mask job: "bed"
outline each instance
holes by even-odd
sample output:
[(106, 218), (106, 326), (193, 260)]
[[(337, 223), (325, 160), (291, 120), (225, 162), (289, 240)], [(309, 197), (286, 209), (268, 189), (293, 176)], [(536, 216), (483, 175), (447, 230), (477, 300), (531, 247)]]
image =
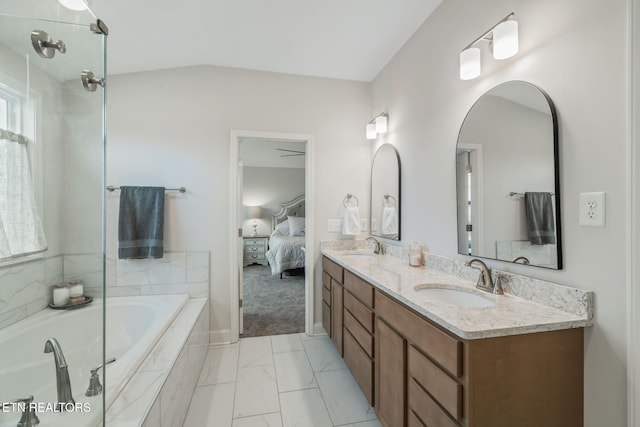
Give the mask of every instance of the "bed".
[(305, 195), (303, 194), (287, 202), (281, 203), (281, 210), (272, 217), (272, 225), (273, 231), (269, 240), (269, 249), (266, 254), (271, 270), (273, 276), (280, 274), (281, 279), (284, 271), (302, 268), (305, 266)]

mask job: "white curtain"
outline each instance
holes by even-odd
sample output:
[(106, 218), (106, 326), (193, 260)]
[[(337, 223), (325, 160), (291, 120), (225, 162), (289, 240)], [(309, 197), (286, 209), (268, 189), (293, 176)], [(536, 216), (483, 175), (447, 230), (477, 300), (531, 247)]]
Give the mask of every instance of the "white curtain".
[(34, 194), (27, 149), (27, 139), (22, 136), (2, 130), (0, 134), (0, 259), (20, 256), (44, 251), (47, 249), (47, 245), (36, 203)]

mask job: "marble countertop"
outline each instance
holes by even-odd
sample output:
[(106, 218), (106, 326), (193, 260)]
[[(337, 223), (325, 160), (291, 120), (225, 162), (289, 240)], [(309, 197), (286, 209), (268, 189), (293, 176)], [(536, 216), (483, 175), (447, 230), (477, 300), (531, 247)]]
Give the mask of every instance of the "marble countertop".
[[(407, 260), (387, 255), (373, 255), (359, 256), (354, 254), (362, 254), (363, 250), (353, 251), (323, 249), (321, 253), (392, 297), (461, 338), (468, 340), (583, 327), (592, 325), (589, 315), (582, 316), (508, 294), (502, 295), (495, 295), (475, 289), (475, 283), (440, 271), (421, 267), (410, 267)], [(478, 295), (495, 303), (488, 307), (463, 307), (443, 303), (431, 302), (414, 287), (425, 284), (435, 284), (439, 287), (461, 290)]]

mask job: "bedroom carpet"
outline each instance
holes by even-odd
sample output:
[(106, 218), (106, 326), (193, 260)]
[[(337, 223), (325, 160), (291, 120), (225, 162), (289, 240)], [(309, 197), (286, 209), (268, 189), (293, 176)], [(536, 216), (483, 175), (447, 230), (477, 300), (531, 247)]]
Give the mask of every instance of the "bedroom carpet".
[(277, 276), (272, 278), (270, 267), (255, 264), (243, 268), (243, 284), (244, 332), (242, 337), (277, 335), (304, 332), (305, 328), (305, 293), (304, 270), (300, 269), (302, 274), (292, 275), (283, 274), (282, 280)]

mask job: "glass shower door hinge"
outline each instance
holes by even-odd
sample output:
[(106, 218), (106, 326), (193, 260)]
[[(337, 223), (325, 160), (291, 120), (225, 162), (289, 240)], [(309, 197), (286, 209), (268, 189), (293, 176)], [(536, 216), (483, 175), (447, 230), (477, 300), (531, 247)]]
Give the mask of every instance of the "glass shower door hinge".
[(95, 77), (94, 73), (88, 70), (83, 70), (81, 74), (81, 80), (85, 89), (91, 92), (95, 92), (98, 85), (104, 88), (105, 86), (105, 78), (99, 78), (99, 79)]
[(96, 34), (108, 35), (109, 31), (107, 26), (102, 20), (98, 19), (95, 23), (91, 23), (90, 26), (90, 31), (91, 31)]

